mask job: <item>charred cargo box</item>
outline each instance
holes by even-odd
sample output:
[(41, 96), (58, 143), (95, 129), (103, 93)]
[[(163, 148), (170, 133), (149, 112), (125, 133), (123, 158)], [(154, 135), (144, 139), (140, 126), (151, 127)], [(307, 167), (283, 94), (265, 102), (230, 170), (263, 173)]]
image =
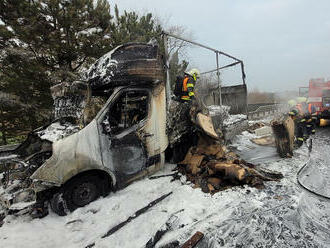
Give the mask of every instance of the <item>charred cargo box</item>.
[(100, 91), (118, 86), (136, 85), (155, 83), (159, 81), (163, 81), (164, 76), (163, 59), (159, 52), (158, 46), (140, 43), (127, 43), (129, 44), (122, 45), (110, 52), (106, 54), (102, 57), (92, 66), (87, 74), (87, 77), (92, 90), (94, 92)]

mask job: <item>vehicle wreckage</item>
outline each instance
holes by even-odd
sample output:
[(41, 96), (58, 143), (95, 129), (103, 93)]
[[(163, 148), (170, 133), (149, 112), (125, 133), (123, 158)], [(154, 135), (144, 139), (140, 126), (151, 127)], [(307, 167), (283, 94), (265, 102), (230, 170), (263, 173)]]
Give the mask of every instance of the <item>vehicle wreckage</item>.
[[(119, 46), (96, 61), (88, 71), (84, 82), (62, 83), (51, 88), (55, 109), (55, 121), (30, 133), (25, 141), (16, 148), (0, 150), (0, 177), (1, 181), (0, 200), (6, 214), (30, 212), (32, 208), (45, 207), (49, 202), (52, 210), (58, 214), (63, 215), (87, 204), (101, 196), (126, 186), (133, 181), (159, 170), (165, 163), (165, 153), (172, 162), (181, 164), (181, 173), (191, 173), (190, 180), (198, 184), (205, 182), (209, 192), (220, 189), (221, 183), (213, 177), (229, 179), (236, 185), (247, 183), (252, 185), (261, 183), (252, 179), (257, 177), (263, 180), (279, 179), (279, 175), (257, 170), (234, 155), (224, 147), (225, 126), (223, 120), (229, 116), (220, 105), (207, 108), (198, 100), (192, 106), (167, 99), (163, 58), (156, 44), (130, 43)], [(235, 124), (232, 122), (227, 125), (230, 129)], [(247, 126), (247, 120), (239, 121)], [(202, 180), (196, 180), (199, 175)]]

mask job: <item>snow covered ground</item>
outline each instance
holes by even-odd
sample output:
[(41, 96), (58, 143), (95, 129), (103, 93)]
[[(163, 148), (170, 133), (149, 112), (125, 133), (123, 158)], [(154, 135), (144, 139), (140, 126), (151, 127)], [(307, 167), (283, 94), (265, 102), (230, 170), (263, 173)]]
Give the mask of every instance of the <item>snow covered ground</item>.
[[(303, 190), (297, 185), (296, 174), (307, 158), (307, 147), (302, 147), (296, 151), (293, 159), (282, 159), (277, 156), (274, 147), (261, 147), (249, 141), (251, 134), (245, 133), (238, 137), (233, 145), (245, 160), (251, 161), (264, 167), (282, 172), (285, 177), (279, 182), (267, 182), (265, 189), (260, 190), (248, 187), (237, 187), (211, 195), (203, 193), (199, 188), (194, 189), (184, 178), (171, 182), (171, 177), (164, 177), (152, 180), (147, 178), (134, 183), (124, 189), (96, 201), (83, 208), (77, 210), (65, 217), (59, 217), (53, 213), (42, 219), (31, 220), (28, 216), (15, 217), (11, 216), (6, 217), (4, 225), (0, 229), (0, 247), (84, 247), (95, 242), (95, 247), (143, 247), (156, 231), (170, 218), (174, 220), (172, 229), (157, 244), (157, 248), (174, 240), (178, 240), (181, 244), (188, 239), (198, 230), (206, 235), (197, 247), (330, 247), (330, 203), (323, 199), (318, 198)], [(110, 229), (117, 224), (125, 220), (139, 209), (162, 195), (172, 191), (171, 195), (108, 237), (100, 238)], [(330, 149), (330, 141), (320, 139), (315, 142), (311, 159), (322, 160), (322, 152)], [(320, 170), (319, 176), (330, 174), (330, 170), (325, 163), (312, 171)], [(167, 165), (163, 171), (156, 173), (159, 175), (171, 173), (174, 165)], [(324, 193), (329, 184), (313, 184), (314, 189), (322, 189)], [(310, 183), (306, 177), (304, 173), (304, 182)], [(313, 174), (309, 169), (305, 171), (309, 174)], [(325, 134), (330, 136), (330, 131)]]

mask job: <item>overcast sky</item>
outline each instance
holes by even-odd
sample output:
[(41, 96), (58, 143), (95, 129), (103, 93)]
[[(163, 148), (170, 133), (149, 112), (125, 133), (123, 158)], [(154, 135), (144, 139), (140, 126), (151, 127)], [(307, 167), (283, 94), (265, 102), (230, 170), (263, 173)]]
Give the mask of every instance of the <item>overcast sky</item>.
[[(193, 34), (195, 41), (205, 44), (233, 55), (244, 60), (247, 77), (247, 83), (250, 89), (257, 87), (261, 90), (274, 91), (281, 91), (285, 89), (295, 89), (299, 86), (307, 86), (310, 78), (321, 77), (330, 78), (330, 0), (206, 0), (202, 1), (188, 0), (109, 0), (110, 4), (116, 3), (121, 10), (134, 10), (142, 14), (150, 12), (157, 16), (169, 26), (174, 25), (184, 26), (187, 30)], [(200, 66), (202, 70), (215, 68), (214, 59), (211, 53), (209, 57), (200, 56), (200, 61), (196, 60), (199, 50), (194, 49), (191, 53), (192, 64)]]

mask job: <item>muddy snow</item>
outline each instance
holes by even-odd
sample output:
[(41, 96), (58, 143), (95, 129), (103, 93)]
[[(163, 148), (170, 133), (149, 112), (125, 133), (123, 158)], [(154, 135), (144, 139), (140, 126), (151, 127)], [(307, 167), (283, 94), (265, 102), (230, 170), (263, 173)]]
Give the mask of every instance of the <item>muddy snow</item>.
[[(278, 157), (273, 147), (261, 147), (249, 141), (251, 134), (244, 133), (236, 138), (233, 145), (245, 159), (266, 168), (281, 171), (285, 177), (279, 182), (267, 182), (265, 189), (259, 189), (248, 187), (237, 187), (220, 192), (213, 195), (203, 193), (200, 188), (194, 189), (183, 175), (180, 180), (171, 182), (172, 177), (163, 177), (156, 179), (145, 179), (138, 181), (123, 189), (98, 200), (64, 217), (60, 217), (51, 212), (46, 218), (33, 220), (27, 216), (9, 216), (4, 220), (4, 224), (0, 229), (0, 247), (84, 247), (94, 242), (96, 247), (144, 247), (147, 242), (163, 224), (175, 215), (175, 220), (171, 230), (158, 242), (156, 248), (175, 240), (181, 244), (188, 239), (198, 230), (206, 235), (197, 247), (330, 247), (330, 217), (330, 205), (328, 201), (317, 197), (300, 188), (297, 183), (295, 175), (308, 158), (308, 150), (306, 145), (296, 151), (293, 159), (282, 159)], [(314, 144), (311, 159), (317, 159), (322, 166), (313, 170), (308, 169), (306, 173), (312, 174), (317, 170), (315, 181), (322, 181), (319, 177), (326, 175), (329, 170), (325, 162), (321, 163), (323, 152), (330, 147), (330, 141), (318, 139)], [(152, 201), (169, 192), (174, 193), (108, 237), (100, 238), (110, 229), (121, 222)], [(304, 178), (305, 183), (322, 193), (326, 191), (327, 184), (314, 183)], [(155, 175), (169, 174), (175, 166), (168, 164), (163, 171)], [(323, 130), (323, 134), (330, 135), (329, 131)]]

